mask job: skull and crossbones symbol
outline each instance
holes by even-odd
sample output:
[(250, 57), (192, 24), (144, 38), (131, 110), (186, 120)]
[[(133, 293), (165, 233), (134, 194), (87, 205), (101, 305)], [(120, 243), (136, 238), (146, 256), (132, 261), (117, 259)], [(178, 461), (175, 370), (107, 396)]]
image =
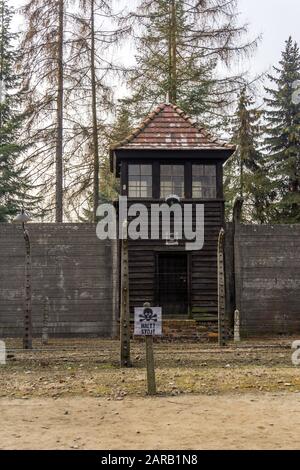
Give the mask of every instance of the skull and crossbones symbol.
[(153, 313), (153, 311), (152, 309), (147, 307), (147, 308), (144, 309), (143, 313), (139, 315), (140, 319), (141, 322), (145, 321), (148, 322), (152, 321), (157, 322), (157, 314)]

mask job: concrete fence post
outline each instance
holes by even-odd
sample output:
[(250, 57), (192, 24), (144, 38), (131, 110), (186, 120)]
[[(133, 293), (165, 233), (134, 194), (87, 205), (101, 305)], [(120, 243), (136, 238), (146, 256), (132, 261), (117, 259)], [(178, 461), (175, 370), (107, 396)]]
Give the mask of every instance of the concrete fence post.
[(235, 310), (234, 317), (234, 342), (239, 342), (241, 341), (240, 334), (240, 314), (239, 310)]
[(49, 315), (49, 299), (47, 296), (45, 299), (43, 315), (43, 319), (42, 336), (42, 343), (43, 345), (47, 345), (48, 343), (48, 333)]

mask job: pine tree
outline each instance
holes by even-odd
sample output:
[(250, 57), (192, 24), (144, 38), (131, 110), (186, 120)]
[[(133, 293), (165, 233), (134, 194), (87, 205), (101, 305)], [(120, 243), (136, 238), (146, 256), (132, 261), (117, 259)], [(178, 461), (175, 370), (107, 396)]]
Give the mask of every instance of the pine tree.
[(20, 139), (21, 129), (25, 118), (20, 105), (22, 93), (20, 86), (21, 78), (17, 73), (15, 69), (15, 65), (17, 60), (17, 53), (15, 47), (17, 35), (11, 32), (11, 24), (14, 11), (8, 5), (7, 0), (0, 0), (0, 22), (1, 26), (0, 47), (0, 91), (1, 95), (0, 106), (0, 222), (6, 222), (13, 218), (23, 207), (31, 212), (35, 210), (38, 202), (37, 198), (30, 195), (31, 188), (28, 179), (26, 175), (27, 171), (25, 167), (19, 164), (20, 155), (24, 152), (25, 146), (19, 143)]
[(110, 5), (105, 0), (79, 0), (78, 5), (79, 9), (73, 14), (73, 38), (72, 55), (76, 60), (72, 60), (70, 71), (70, 81), (74, 83), (74, 87), (73, 94), (80, 96), (85, 100), (86, 111), (87, 115), (83, 126), (87, 135), (89, 135), (89, 144), (90, 161), (92, 168), (90, 174), (92, 178), (91, 184), (89, 190), (92, 194), (93, 220), (97, 220), (96, 213), (99, 202), (100, 152), (101, 151), (99, 139), (105, 130), (105, 126), (103, 122), (103, 113), (100, 120), (100, 109), (106, 111), (112, 107), (112, 93), (104, 78), (108, 67), (103, 60), (103, 52), (112, 40), (113, 34), (105, 33), (99, 28), (98, 15), (104, 15), (108, 17), (112, 14)]
[(66, 59), (66, 50), (64, 32), (67, 0), (50, 0), (46, 2), (42, 0), (26, 0), (23, 10), (25, 28), (20, 47), (21, 52), (19, 66), (23, 73), (24, 105), (26, 109), (27, 119), (25, 124), (26, 128), (26, 139), (34, 144), (26, 155), (26, 161), (30, 168), (30, 176), (33, 182), (38, 182), (39, 193), (43, 198), (44, 206), (50, 220), (63, 221), (63, 182), (64, 164), (63, 160), (64, 116), (64, 66)]
[(133, 26), (134, 38), (137, 42), (136, 66), (129, 73), (129, 88), (134, 91), (128, 102), (132, 107), (134, 115), (140, 115), (159, 102), (165, 101), (168, 92), (171, 103), (175, 102), (192, 115), (204, 118), (207, 114), (219, 116), (222, 110), (229, 102), (242, 76), (221, 76), (220, 67), (229, 66), (232, 60), (250, 52), (256, 45), (256, 41), (240, 44), (240, 38), (246, 31), (246, 26), (237, 26), (236, 0), (141, 0), (137, 11), (129, 15), (130, 19), (136, 19), (138, 24)]
[(233, 205), (237, 196), (244, 198), (243, 213), (242, 220), (250, 222), (266, 223), (268, 219), (269, 205), (271, 194), (268, 194), (269, 184), (264, 164), (264, 160), (263, 156), (259, 150), (261, 135), (261, 113), (254, 107), (254, 101), (248, 94), (245, 86), (240, 93), (238, 105), (233, 121), (233, 134), (232, 141), (237, 147), (236, 151), (227, 163), (225, 167), (225, 193), (227, 218), (231, 219)]
[(119, 143), (128, 136), (129, 136), (133, 129), (132, 122), (131, 123), (130, 113), (125, 103), (122, 99), (117, 106), (115, 111), (116, 117), (114, 123), (110, 131), (110, 145), (112, 146)]
[(300, 58), (299, 47), (290, 37), (287, 41), (278, 67), (273, 67), (275, 74), (267, 76), (276, 88), (265, 88), (269, 96), (265, 101), (268, 107), (266, 111), (266, 137), (265, 142), (269, 172), (276, 195), (274, 221), (278, 223), (300, 223), (300, 106), (298, 100), (294, 100), (295, 84), (300, 78)]
[[(69, 205), (81, 206), (84, 220), (96, 220), (96, 212), (101, 196), (101, 188), (104, 184), (100, 180), (105, 159), (104, 155), (107, 150), (111, 116), (114, 107), (112, 86), (115, 76), (115, 67), (111, 59), (111, 52), (119, 36), (119, 30), (112, 22), (113, 13), (110, 2), (103, 0), (78, 0), (72, 15), (72, 34), (70, 38), (72, 42), (70, 62), (66, 69), (67, 78), (71, 91), (66, 104), (70, 103), (73, 108), (69, 114), (73, 124), (73, 136), (69, 141), (65, 151), (66, 167), (66, 199)], [(92, 207), (93, 217), (89, 216)], [(105, 27), (102, 21), (105, 17)], [(77, 112), (80, 105), (80, 113)]]
[[(131, 133), (132, 127), (130, 120), (129, 112), (126, 105), (121, 100), (115, 111), (115, 119), (112, 125), (107, 126), (105, 135), (101, 135), (102, 149), (100, 156), (100, 173), (99, 196), (99, 203), (111, 202), (117, 199), (119, 194), (119, 181), (111, 171), (110, 164), (109, 147), (121, 141)], [(84, 179), (78, 174), (80, 179), (79, 192), (70, 201), (73, 210), (77, 215), (78, 220), (82, 222), (95, 222), (93, 211), (93, 195), (91, 188), (90, 180), (92, 171), (92, 165), (89, 165), (90, 170), (86, 173), (87, 177)], [(85, 192), (86, 196), (80, 209), (78, 212), (78, 198)]]

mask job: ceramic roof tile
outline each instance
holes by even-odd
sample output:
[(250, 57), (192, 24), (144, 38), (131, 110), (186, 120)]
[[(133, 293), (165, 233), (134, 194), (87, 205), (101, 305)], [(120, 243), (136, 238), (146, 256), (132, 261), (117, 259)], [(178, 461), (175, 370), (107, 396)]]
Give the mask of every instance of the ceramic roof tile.
[(233, 145), (228, 144), (213, 137), (209, 132), (199, 125), (191, 117), (187, 115), (178, 107), (172, 104), (161, 104), (143, 120), (139, 126), (125, 139), (112, 147), (111, 150), (120, 149), (169, 149), (173, 150), (184, 149), (210, 149), (214, 150), (223, 149), (236, 149)]

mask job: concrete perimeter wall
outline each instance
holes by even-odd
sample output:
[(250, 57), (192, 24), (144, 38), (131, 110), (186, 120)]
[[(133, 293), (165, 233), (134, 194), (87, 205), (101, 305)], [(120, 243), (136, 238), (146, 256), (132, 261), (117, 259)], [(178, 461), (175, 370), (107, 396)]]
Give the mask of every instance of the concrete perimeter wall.
[(277, 225), (271, 226), (237, 225), (234, 240), (235, 289), (236, 303), (241, 313), (242, 334), (247, 335), (270, 334), (292, 334), (300, 332), (300, 225)]
[[(115, 336), (117, 332), (117, 297), (118, 287), (117, 242), (101, 241), (96, 237), (96, 226), (92, 224), (28, 224), (31, 239), (32, 255), (33, 328), (35, 336), (41, 336), (44, 312), (48, 304), (49, 316), (49, 334), (59, 336)], [(300, 225), (256, 226), (252, 225), (228, 224), (225, 250), (226, 262), (227, 311), (232, 326), (233, 311), (236, 307), (240, 310), (242, 332), (244, 336), (268, 334), (293, 334), (300, 333)], [(24, 271), (25, 249), (23, 234), (21, 226), (10, 224), (0, 224), (0, 337), (22, 336), (24, 304)]]
[[(116, 258), (116, 242), (100, 241), (96, 236), (96, 226), (92, 224), (27, 224), (31, 239), (32, 255), (33, 328), (35, 336), (41, 336), (44, 312), (48, 302), (49, 318), (49, 334), (60, 336), (96, 335), (109, 337), (115, 335), (115, 321), (117, 285)], [(24, 303), (24, 270), (25, 248), (21, 226), (10, 224), (0, 224), (0, 337), (22, 335)]]

